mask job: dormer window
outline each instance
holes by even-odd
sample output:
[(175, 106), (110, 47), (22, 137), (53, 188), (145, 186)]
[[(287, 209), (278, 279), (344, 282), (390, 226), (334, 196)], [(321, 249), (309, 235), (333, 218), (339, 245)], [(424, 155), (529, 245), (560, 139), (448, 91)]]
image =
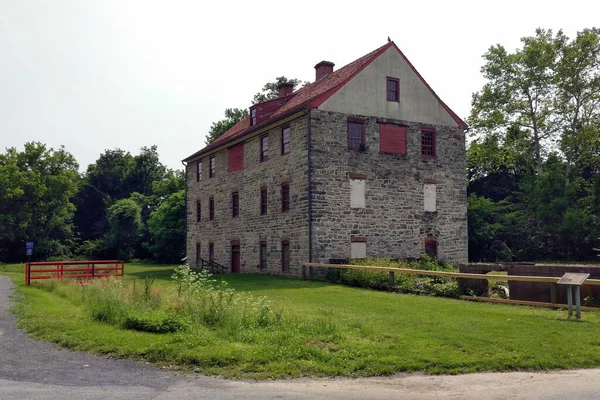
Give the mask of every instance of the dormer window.
[(256, 110), (257, 112), (256, 108), (252, 108), (250, 112), (251, 118), (251, 126), (256, 125), (257, 122), (256, 113), (257, 115)]

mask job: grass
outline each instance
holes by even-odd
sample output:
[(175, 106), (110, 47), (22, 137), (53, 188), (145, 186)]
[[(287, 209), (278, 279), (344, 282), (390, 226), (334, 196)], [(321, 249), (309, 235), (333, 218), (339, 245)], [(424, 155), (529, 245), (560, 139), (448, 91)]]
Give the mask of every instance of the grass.
[[(568, 320), (564, 311), (525, 307), (474, 303), (436, 297), (389, 293), (264, 275), (229, 275), (220, 277), (236, 290), (266, 297), (281, 309), (290, 324), (265, 328), (234, 329), (196, 325), (183, 331), (169, 334), (156, 334), (128, 330), (94, 320), (82, 305), (47, 290), (23, 286), (22, 268), (0, 265), (0, 273), (9, 274), (18, 285), (19, 304), (16, 308), (20, 326), (34, 337), (55, 342), (74, 349), (150, 361), (159, 364), (226, 376), (261, 379), (306, 376), (370, 376), (391, 374), (402, 371), (422, 371), (432, 373), (459, 373), (481, 371), (533, 370), (592, 367), (600, 366), (600, 313), (586, 311), (581, 321)], [(127, 265), (127, 280), (153, 275), (159, 285), (168, 285), (173, 266)]]

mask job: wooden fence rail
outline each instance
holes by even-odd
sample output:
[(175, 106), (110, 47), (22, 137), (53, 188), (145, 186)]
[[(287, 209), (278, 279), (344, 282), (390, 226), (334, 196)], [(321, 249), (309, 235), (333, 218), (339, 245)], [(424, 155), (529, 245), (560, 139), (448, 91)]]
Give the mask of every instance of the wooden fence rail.
[[(445, 277), (450, 278), (479, 279), (492, 280), (532, 282), (557, 283), (560, 277), (526, 276), (504, 275), (492, 275), (484, 274), (462, 273), (435, 271), (410, 269), (372, 266), (368, 266), (341, 264), (311, 263), (304, 263), (304, 267), (313, 268), (311, 267), (342, 269), (358, 269), (372, 271), (407, 274)], [(600, 286), (600, 279), (588, 279), (583, 283), (586, 285)], [(307, 279), (307, 273), (306, 268), (303, 268), (303, 277)]]

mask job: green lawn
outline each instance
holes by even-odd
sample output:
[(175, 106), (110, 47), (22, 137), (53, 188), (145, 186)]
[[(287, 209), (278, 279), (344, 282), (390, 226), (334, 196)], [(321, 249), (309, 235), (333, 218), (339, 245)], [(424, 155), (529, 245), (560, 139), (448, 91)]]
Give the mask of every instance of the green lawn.
[[(481, 371), (535, 370), (600, 366), (600, 313), (585, 312), (582, 321), (567, 320), (565, 311), (502, 305), (473, 303), (443, 298), (389, 293), (264, 275), (227, 275), (222, 277), (235, 289), (267, 297), (287, 314), (308, 322), (305, 327), (292, 332), (279, 329), (256, 329), (234, 332), (204, 328), (189, 330), (173, 334), (153, 334), (130, 331), (94, 321), (81, 306), (46, 290), (24, 286), (21, 269), (0, 265), (0, 272), (11, 276), (18, 285), (18, 292), (24, 296), (16, 310), (22, 328), (35, 337), (56, 342), (75, 349), (147, 360), (163, 365), (174, 365), (207, 373), (235, 377), (263, 378), (304, 376), (364, 376), (388, 374), (403, 371), (423, 371), (433, 373), (455, 373)], [(126, 265), (127, 279), (141, 278), (150, 274), (157, 277), (157, 284), (168, 285), (173, 266)]]

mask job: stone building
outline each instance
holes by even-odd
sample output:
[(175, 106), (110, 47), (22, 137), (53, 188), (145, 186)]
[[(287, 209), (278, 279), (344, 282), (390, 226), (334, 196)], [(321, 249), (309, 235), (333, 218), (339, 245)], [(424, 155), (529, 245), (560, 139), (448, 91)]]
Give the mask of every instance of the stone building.
[(440, 99), (393, 42), (388, 43), (334, 72), (334, 63), (323, 61), (316, 64), (316, 81), (296, 91), (289, 85), (280, 85), (278, 98), (251, 106), (249, 115), (213, 143), (186, 158), (187, 244), (188, 261), (191, 266), (200, 265), (202, 259), (215, 261), (226, 266), (230, 272), (260, 272), (299, 276), (303, 263), (367, 257), (416, 258), (425, 253), (452, 262), (467, 262), (467, 214), (465, 163), (465, 123)]

